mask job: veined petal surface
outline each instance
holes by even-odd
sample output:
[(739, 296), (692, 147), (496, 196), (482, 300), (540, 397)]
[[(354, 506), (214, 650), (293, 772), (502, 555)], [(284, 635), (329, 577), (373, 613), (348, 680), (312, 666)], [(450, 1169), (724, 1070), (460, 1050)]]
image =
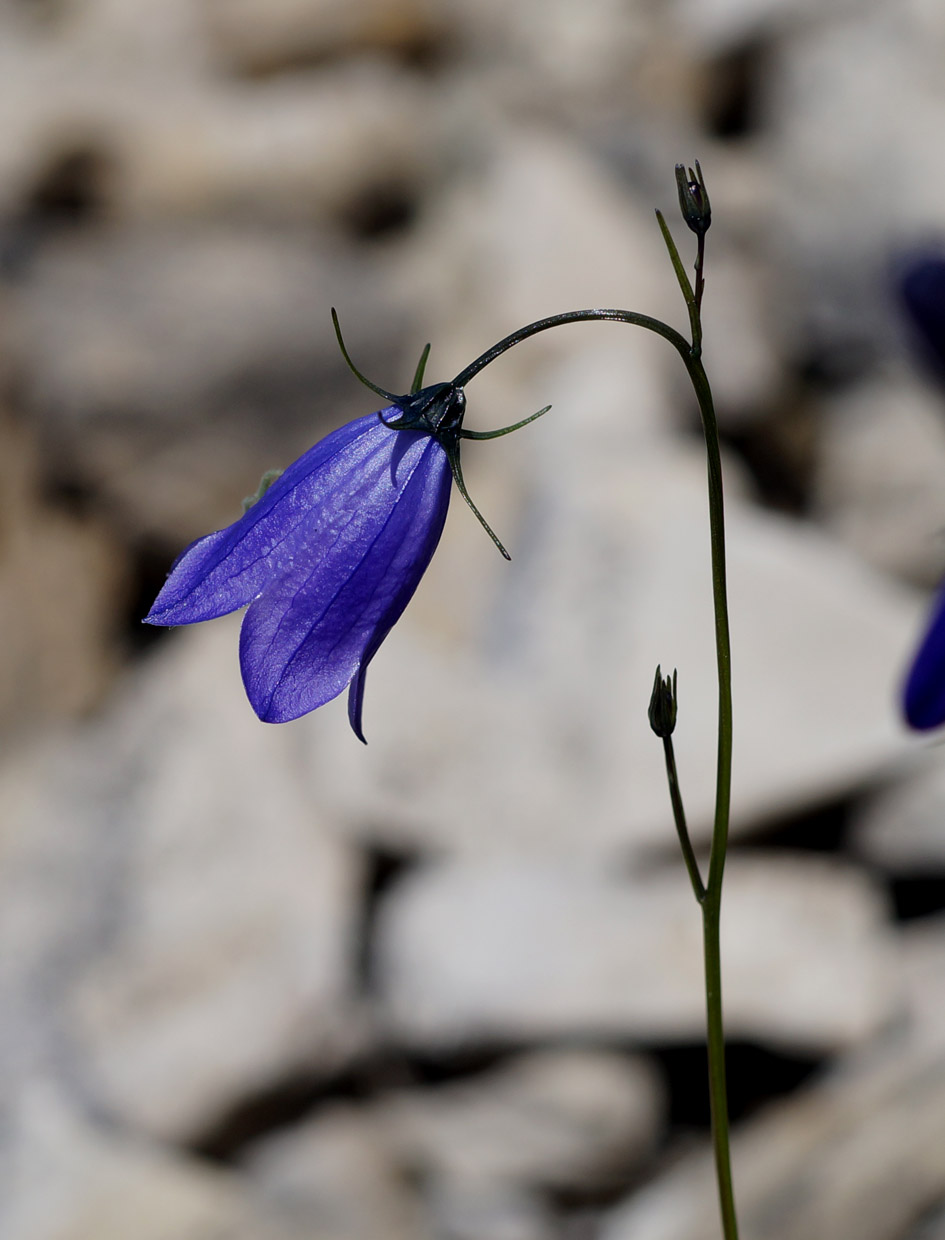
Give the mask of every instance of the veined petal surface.
[[(325, 437), (289, 467), (238, 521), (197, 541), (178, 558), (145, 621), (149, 623), (170, 626), (194, 623), (224, 615), (251, 602), (274, 578), (292, 571), (300, 553), (310, 565), (313, 545), (318, 542), (322, 530), (358, 502), (367, 480), (389, 468), (397, 436), (410, 434), (385, 425), (376, 413), (354, 420)], [(392, 406), (381, 415), (390, 421), (401, 412)]]
[(178, 558), (145, 621), (168, 626), (198, 623), (247, 606), (240, 638), (240, 661), (246, 693), (259, 718), (270, 723), (290, 721), (329, 701), (350, 684), (349, 720), (362, 741), (361, 710), (366, 668), (413, 595), (441, 537), (451, 493), (452, 472), (447, 451), (432, 429), (397, 429), (405, 409), (397, 404), (349, 423), (320, 441), (286, 470), (238, 521), (193, 543)]
[[(370, 453), (358, 470), (358, 485), (336, 489), (311, 530), (311, 540), (292, 563), (273, 575), (248, 610), (241, 630), (240, 657), (246, 693), (261, 720), (283, 723), (311, 711), (339, 694), (359, 671), (358, 705), (365, 667), (413, 595), (439, 541), (449, 503), (451, 474), (445, 450), (427, 433), (382, 429), (388, 438), (385, 448)], [(360, 705), (351, 723), (360, 736)]]

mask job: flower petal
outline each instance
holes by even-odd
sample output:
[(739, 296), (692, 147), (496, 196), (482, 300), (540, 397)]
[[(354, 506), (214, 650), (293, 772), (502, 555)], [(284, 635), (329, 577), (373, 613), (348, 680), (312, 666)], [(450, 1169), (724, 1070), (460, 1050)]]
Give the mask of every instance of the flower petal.
[(929, 626), (912, 664), (903, 695), (903, 707), (906, 720), (911, 727), (918, 730), (929, 730), (945, 722), (945, 588), (938, 595)]
[(914, 342), (925, 361), (941, 381), (945, 376), (945, 253), (938, 249), (914, 252), (899, 264), (899, 292), (912, 332)]
[[(451, 475), (445, 451), (436, 440), (420, 432), (382, 429), (387, 438), (384, 447), (371, 456), (369, 470), (359, 465), (351, 478), (331, 491), (331, 514), (322, 511), (313, 518), (313, 543), (270, 580), (248, 610), (241, 631), (240, 656), (246, 693), (260, 718), (268, 722), (285, 722), (311, 711), (339, 694), (359, 672), (357, 699), (363, 693), (363, 670), (412, 596), (440, 538), (449, 502)], [(360, 736), (360, 707), (351, 720)]]
[[(333, 524), (336, 511), (346, 511), (353, 495), (361, 494), (365, 479), (389, 467), (392, 436), (407, 434), (386, 426), (375, 412), (347, 424), (324, 438), (290, 466), (238, 521), (191, 544), (175, 563), (145, 622), (160, 625), (181, 625), (211, 619), (242, 607), (256, 597), (273, 577), (291, 571), (297, 556), (304, 552), (306, 559), (321, 524)], [(400, 411), (392, 407), (385, 415), (397, 415)]]

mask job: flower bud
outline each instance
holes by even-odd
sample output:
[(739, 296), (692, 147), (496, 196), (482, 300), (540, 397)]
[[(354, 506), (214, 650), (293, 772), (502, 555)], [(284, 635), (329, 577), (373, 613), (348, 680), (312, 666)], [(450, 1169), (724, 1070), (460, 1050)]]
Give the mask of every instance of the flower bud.
[(711, 223), (711, 208), (700, 165), (697, 159), (694, 170), (677, 163), (675, 170), (681, 212), (688, 227), (696, 234), (704, 235)]
[(676, 673), (675, 668), (672, 677), (663, 678), (659, 664), (656, 670), (653, 689), (648, 710), (649, 721), (652, 729), (656, 735), (664, 739), (672, 735), (675, 727), (677, 714)]

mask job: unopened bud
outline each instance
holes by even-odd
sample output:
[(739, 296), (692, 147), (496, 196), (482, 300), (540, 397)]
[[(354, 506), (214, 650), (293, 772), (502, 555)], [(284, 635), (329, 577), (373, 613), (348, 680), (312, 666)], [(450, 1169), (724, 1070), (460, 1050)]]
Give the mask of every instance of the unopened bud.
[(656, 735), (664, 739), (672, 735), (675, 727), (677, 714), (676, 673), (675, 668), (672, 677), (663, 678), (659, 664), (656, 670), (653, 689), (648, 710), (649, 721), (652, 729)]
[(711, 224), (711, 208), (699, 162), (695, 160), (695, 169), (677, 163), (675, 169), (681, 213), (690, 231), (703, 236)]

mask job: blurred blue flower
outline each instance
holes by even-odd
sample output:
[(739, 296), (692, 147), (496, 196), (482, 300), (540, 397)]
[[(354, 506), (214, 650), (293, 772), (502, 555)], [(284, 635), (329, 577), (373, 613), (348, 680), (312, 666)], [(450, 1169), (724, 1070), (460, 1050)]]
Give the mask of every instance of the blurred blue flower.
[(918, 730), (928, 730), (945, 723), (945, 587), (937, 597), (928, 627), (910, 668), (903, 693), (903, 713), (909, 726)]
[[(945, 382), (945, 252), (939, 249), (917, 252), (900, 263), (898, 273), (899, 292), (913, 339), (926, 363), (941, 382)], [(945, 722), (945, 587), (936, 600), (928, 627), (910, 668), (903, 693), (903, 712), (908, 725), (920, 731), (934, 728)]]
[(259, 718), (269, 723), (293, 720), (332, 699), (349, 685), (349, 717), (355, 733), (363, 740), (361, 716), (365, 674), (370, 661), (412, 597), (441, 537), (451, 493), (451, 461), (465, 406), (462, 390), (444, 383), (404, 398), (399, 404), (355, 420), (324, 438), (288, 468), (236, 522), (193, 543), (176, 561), (145, 622), (173, 626), (213, 619), (249, 604), (240, 633), (240, 661), (246, 693)]
[(911, 254), (898, 264), (897, 279), (900, 298), (914, 343), (925, 362), (941, 381), (945, 382), (945, 253), (940, 249), (928, 249)]

